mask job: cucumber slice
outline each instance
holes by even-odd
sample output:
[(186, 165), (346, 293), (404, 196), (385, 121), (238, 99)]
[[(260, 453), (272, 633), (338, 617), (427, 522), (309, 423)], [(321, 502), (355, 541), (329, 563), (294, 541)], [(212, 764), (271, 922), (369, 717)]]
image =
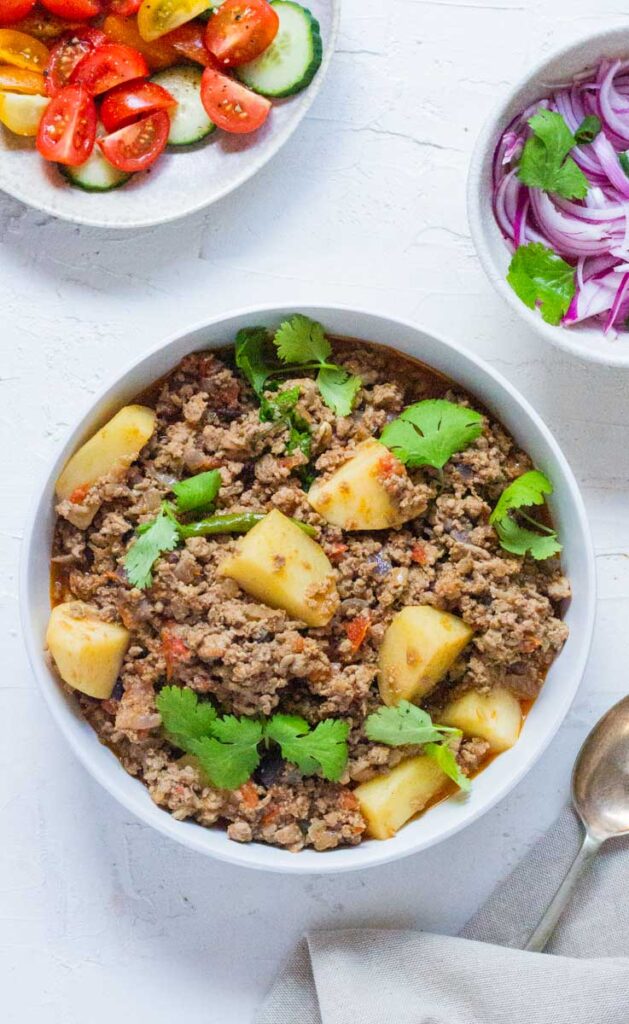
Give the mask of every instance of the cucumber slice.
[(200, 93), (202, 72), (197, 67), (179, 65), (162, 71), (153, 76), (152, 80), (167, 90), (174, 98), (178, 104), (171, 116), (171, 126), (167, 144), (175, 147), (191, 145), (200, 141), (215, 131), (216, 126), (209, 118), (203, 106)]
[(58, 164), (58, 168), (64, 177), (74, 186), (93, 193), (107, 192), (122, 186), (133, 176), (116, 168), (106, 160), (99, 147), (95, 145), (91, 155), (82, 165), (75, 167)]
[(307, 87), (319, 68), (322, 60), (322, 45), (319, 24), (310, 11), (291, 0), (273, 0), (271, 6), (276, 10), (280, 21), (279, 30), (272, 44), (255, 60), (234, 69), (237, 76), (246, 86), (266, 97), (283, 97), (295, 94)]

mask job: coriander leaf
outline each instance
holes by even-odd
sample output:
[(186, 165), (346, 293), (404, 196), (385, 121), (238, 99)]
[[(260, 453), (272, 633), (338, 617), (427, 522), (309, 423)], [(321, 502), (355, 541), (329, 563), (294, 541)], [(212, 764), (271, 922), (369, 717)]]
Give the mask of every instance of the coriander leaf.
[(428, 743), (424, 748), (425, 754), (434, 759), (445, 774), (455, 782), (460, 789), (466, 792), (470, 790), (471, 786), (471, 781), (460, 769), (454, 753), (450, 747), (444, 744)]
[(267, 395), (261, 395), (260, 419), (265, 422), (276, 422), (285, 418), (294, 408), (300, 396), (300, 388), (296, 386), (274, 394), (270, 397)]
[(215, 469), (185, 479), (173, 485), (172, 490), (176, 497), (176, 507), (179, 512), (187, 512), (201, 508), (208, 508), (213, 505), (221, 487), (222, 481), (220, 472)]
[(545, 109), (541, 109), (527, 121), (534, 134), (526, 140), (521, 156), (518, 171), (518, 177), (524, 184), (549, 192), (554, 192), (566, 198), (584, 198), (588, 191), (588, 180), (573, 159), (567, 155), (575, 144), (575, 139), (562, 116), (558, 113)]
[(362, 381), (360, 377), (352, 375), (340, 366), (332, 368), (322, 368), (317, 374), (317, 384), (322, 397), (326, 405), (334, 411), (338, 416), (347, 416), (351, 413), (356, 396), (362, 385)]
[(276, 714), (267, 722), (265, 733), (266, 737), (275, 741), (280, 747), (284, 758), (297, 766), (304, 775), (310, 775), (319, 770), (324, 778), (335, 781), (340, 779), (346, 766), (348, 757), (347, 742), (349, 727), (346, 722), (335, 719), (326, 719), (321, 722), (311, 731), (309, 725), (304, 719), (296, 716)]
[(237, 366), (248, 381), (256, 393), (260, 395), (269, 376), (277, 366), (269, 334), (264, 327), (241, 328), (236, 337), (235, 344), (235, 360)]
[(621, 167), (627, 177), (629, 177), (629, 151), (623, 151), (618, 154), (618, 159)]
[(512, 258), (507, 276), (507, 281), (518, 296), (532, 310), (539, 304), (543, 320), (553, 325), (558, 325), (569, 308), (575, 293), (575, 268), (566, 262), (553, 251), (540, 243), (531, 243), (517, 249)]
[(325, 362), (331, 353), (331, 346), (325, 335), (323, 325), (297, 313), (289, 320), (281, 324), (274, 337), (274, 342), (279, 358), (285, 362), (294, 363)]
[(495, 528), (500, 540), (501, 546), (507, 551), (514, 554), (523, 556), (528, 553), (536, 560), (541, 561), (558, 554), (562, 549), (555, 532), (545, 533), (538, 533), (520, 526), (514, 519), (507, 515), (503, 520), (496, 524)]
[(289, 439), (287, 445), (287, 451), (290, 453), (296, 450), (300, 451), (309, 462), (312, 452), (312, 435), (307, 425), (300, 417), (292, 416), (289, 422)]
[(587, 115), (582, 121), (574, 134), (574, 138), (577, 145), (589, 144), (592, 143), (603, 127), (600, 120), (596, 115)]
[(403, 699), (397, 706), (387, 707), (383, 706), (366, 718), (365, 731), (368, 738), (374, 741), (392, 746), (409, 745), (418, 745), (441, 741), (445, 734), (460, 734), (459, 730), (449, 727), (434, 724), (428, 712)]
[(217, 788), (234, 790), (247, 781), (259, 763), (260, 759), (257, 747), (262, 737), (263, 730), (262, 725), (258, 720), (249, 718), (239, 718), (229, 715), (214, 721), (212, 728), (212, 737), (203, 737), (191, 741), (188, 748), (198, 759), (203, 770)]
[(523, 474), (506, 487), (492, 513), (489, 521), (493, 524), (502, 520), (510, 509), (540, 505), (544, 504), (546, 494), (552, 494), (553, 490), (552, 484), (544, 474), (537, 470), (533, 470)]
[(391, 449), (400, 461), (412, 467), (429, 465), (440, 470), (453, 454), (467, 448), (482, 432), (482, 414), (464, 406), (441, 399), (431, 399), (419, 402), (404, 409), (399, 418), (388, 424), (381, 433), (380, 441)]
[(183, 749), (188, 751), (190, 742), (205, 736), (211, 735), (217, 712), (209, 702), (200, 702), (196, 693), (188, 687), (164, 686), (156, 698), (156, 706), (162, 718), (162, 724), (170, 740)]
[(130, 584), (140, 589), (147, 589), (152, 583), (152, 567), (160, 554), (174, 550), (180, 539), (179, 529), (168, 502), (163, 502), (160, 512), (153, 522), (133, 541), (125, 556), (124, 567)]

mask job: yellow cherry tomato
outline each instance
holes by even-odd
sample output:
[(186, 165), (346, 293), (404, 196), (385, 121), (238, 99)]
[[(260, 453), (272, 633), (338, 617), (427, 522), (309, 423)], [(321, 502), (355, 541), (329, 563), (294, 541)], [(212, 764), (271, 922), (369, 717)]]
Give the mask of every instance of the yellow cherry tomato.
[(42, 42), (29, 35), (10, 29), (0, 29), (0, 63), (41, 73), (45, 70), (49, 59), (49, 50)]
[(213, 6), (212, 0), (144, 0), (137, 14), (137, 23), (140, 34), (144, 40), (151, 41), (160, 37), (189, 21)]
[(8, 65), (0, 65), (0, 91), (33, 95), (46, 95), (45, 82), (44, 76), (40, 73)]
[(124, 18), (114, 15), (110, 15), (105, 18), (103, 26), (103, 31), (112, 42), (128, 45), (137, 50), (144, 56), (152, 71), (164, 69), (180, 61), (180, 56), (166, 40), (158, 39), (148, 43), (140, 36), (135, 18)]
[(17, 135), (33, 137), (37, 135), (40, 121), (44, 111), (49, 103), (49, 98), (37, 95), (21, 95), (16, 93), (0, 92), (0, 122)]

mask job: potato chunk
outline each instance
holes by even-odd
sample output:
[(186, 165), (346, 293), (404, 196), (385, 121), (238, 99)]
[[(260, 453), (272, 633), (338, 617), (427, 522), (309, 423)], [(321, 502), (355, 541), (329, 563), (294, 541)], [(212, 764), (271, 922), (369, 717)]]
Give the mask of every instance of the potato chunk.
[(310, 626), (322, 626), (328, 623), (334, 614), (339, 602), (332, 566), (321, 547), (294, 523), (275, 508), (238, 541), (237, 552), (220, 565), (219, 574), (233, 579), (250, 595), (271, 607), (284, 609), (291, 616), (301, 620)]
[(382, 700), (386, 705), (395, 705), (401, 700), (418, 701), (435, 686), (445, 674), (471, 638), (473, 632), (459, 617), (438, 610), (430, 606), (410, 606), (405, 608), (394, 617), (387, 630), (379, 654), (379, 687)]
[(131, 463), (135, 460), (155, 430), (156, 414), (152, 409), (137, 405), (130, 405), (123, 408), (73, 454), (56, 482), (56, 493), (60, 500), (69, 498), (78, 487), (90, 487), (100, 479), (109, 475), (122, 476)]
[(421, 811), (447, 787), (449, 780), (434, 759), (424, 755), (420, 755), (401, 762), (388, 773), (361, 784), (352, 791), (358, 800), (361, 812), (367, 823), (367, 833), (375, 839), (390, 839), (411, 817)]
[(439, 718), (441, 723), (461, 729), (465, 735), (485, 739), (490, 745), (492, 751), (497, 753), (507, 750), (515, 744), (519, 736), (522, 723), (522, 712), (520, 704), (516, 697), (506, 689), (498, 687), (487, 693), (471, 691), (448, 704)]
[(81, 602), (68, 602), (58, 605), (52, 610), (46, 636), (46, 643), (62, 678), (69, 686), (92, 697), (105, 700), (110, 697), (119, 674), (130, 639), (130, 633), (121, 625), (104, 621), (98, 617), (94, 608)]
[[(354, 456), (326, 480), (314, 482), (308, 493), (308, 500), (311, 506), (328, 522), (349, 531), (385, 529), (400, 525), (404, 519), (383, 482), (391, 475), (406, 476), (406, 470), (400, 461), (383, 445), (373, 438), (359, 445)], [(417, 513), (411, 511), (409, 518)]]

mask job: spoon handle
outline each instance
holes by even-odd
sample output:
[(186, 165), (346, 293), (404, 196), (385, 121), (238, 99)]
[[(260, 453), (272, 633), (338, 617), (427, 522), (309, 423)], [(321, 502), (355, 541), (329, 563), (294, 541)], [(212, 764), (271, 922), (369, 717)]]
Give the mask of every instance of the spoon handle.
[(579, 879), (584, 870), (599, 850), (602, 841), (586, 832), (583, 843), (567, 874), (549, 905), (535, 930), (524, 948), (529, 951), (539, 952), (543, 951), (568, 903)]

